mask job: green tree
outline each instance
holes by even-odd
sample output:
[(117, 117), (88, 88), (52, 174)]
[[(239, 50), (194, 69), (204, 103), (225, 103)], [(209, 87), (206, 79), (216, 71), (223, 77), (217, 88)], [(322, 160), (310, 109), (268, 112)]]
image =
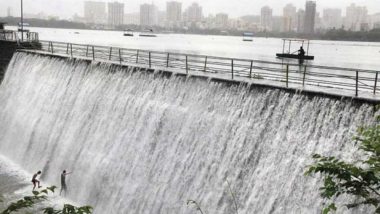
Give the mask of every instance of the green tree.
[(338, 197), (345, 195), (355, 196), (353, 200), (342, 205), (350, 209), (362, 206), (369, 206), (374, 207), (375, 213), (380, 213), (380, 126), (378, 122), (375, 125), (359, 129), (357, 135), (353, 140), (357, 143), (359, 151), (363, 154), (361, 159), (351, 163), (346, 162), (334, 157), (327, 157), (317, 154), (313, 155), (315, 163), (307, 168), (306, 175), (319, 174), (323, 175), (323, 186), (320, 188), (321, 196), (329, 201), (329, 204), (324, 208), (323, 213), (326, 214), (337, 209), (335, 202)]
[[(22, 210), (29, 208), (31, 208), (37, 204), (42, 202), (48, 200), (48, 196), (49, 192), (54, 193), (56, 186), (51, 186), (53, 187), (47, 187), (47, 188), (40, 191), (32, 191), (33, 195), (30, 196), (26, 196), (10, 204), (4, 211), (0, 212), (2, 214), (9, 214), (21, 211)], [(63, 208), (59, 210), (54, 209), (56, 208), (51, 207), (43, 208), (41, 211), (45, 214), (91, 214), (92, 212), (92, 207), (88, 206), (78, 207), (68, 204), (64, 204)], [(2, 202), (1, 199), (0, 202)]]

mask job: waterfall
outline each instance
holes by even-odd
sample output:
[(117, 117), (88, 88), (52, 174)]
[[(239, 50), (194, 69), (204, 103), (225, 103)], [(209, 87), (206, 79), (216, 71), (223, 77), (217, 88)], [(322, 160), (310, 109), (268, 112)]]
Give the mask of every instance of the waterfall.
[(312, 163), (311, 154), (338, 155), (347, 160), (354, 160), (357, 155), (352, 138), (358, 127), (373, 121), (374, 109), (371, 105), (353, 103), (346, 100), (307, 96), (274, 89), (254, 88), (243, 86), (231, 86), (221, 83), (177, 76), (165, 77), (102, 63), (91, 63), (79, 60), (63, 59), (24, 53), (16, 53), (7, 70), (5, 78), (0, 87), (0, 154), (10, 159), (31, 173), (41, 170), (43, 183), (58, 184), (61, 171), (65, 169), (73, 173), (67, 176), (68, 198), (80, 204), (92, 205), (97, 213), (198, 213), (192, 204), (186, 205), (187, 200), (195, 200), (205, 213), (235, 213), (234, 196), (240, 213), (320, 213), (323, 202), (319, 195), (320, 178), (303, 176), (307, 166)]

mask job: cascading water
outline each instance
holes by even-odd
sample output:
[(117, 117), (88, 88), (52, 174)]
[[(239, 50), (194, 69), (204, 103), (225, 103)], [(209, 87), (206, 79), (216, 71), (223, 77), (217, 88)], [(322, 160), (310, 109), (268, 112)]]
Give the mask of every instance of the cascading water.
[(240, 213), (319, 213), (323, 203), (318, 193), (319, 179), (307, 177), (303, 175), (313, 153), (332, 154), (343, 154), (343, 158), (355, 159), (354, 146), (351, 139), (358, 126), (372, 122), (374, 111), (372, 107), (366, 104), (358, 105), (349, 102), (320, 97), (310, 97), (269, 89), (249, 89), (243, 86), (228, 86), (224, 84), (174, 76), (169, 78), (140, 72), (131, 72), (111, 65), (54, 58), (18, 52), (12, 59), (0, 89), (0, 154), (7, 157), (29, 172), (43, 171), (43, 181), (58, 185), (60, 172), (64, 169), (74, 172), (68, 176), (69, 198), (81, 204), (88, 204), (95, 207), (95, 213), (198, 213), (193, 207), (186, 204), (189, 199), (197, 201), (205, 213), (235, 213), (234, 196)]

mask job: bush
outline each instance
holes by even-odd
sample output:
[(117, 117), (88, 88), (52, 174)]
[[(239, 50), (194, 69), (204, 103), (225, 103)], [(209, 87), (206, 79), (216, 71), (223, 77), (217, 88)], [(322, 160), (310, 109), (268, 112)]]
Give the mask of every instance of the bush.
[[(32, 191), (33, 195), (29, 196), (26, 196), (19, 200), (10, 204), (5, 210), (0, 213), (3, 214), (9, 214), (20, 211), (27, 208), (31, 208), (35, 205), (44, 201), (48, 200), (48, 196), (49, 192), (53, 193), (56, 188), (56, 186), (52, 186), (47, 188), (40, 191)], [(52, 207), (43, 208), (41, 211), (45, 214), (91, 214), (92, 212), (92, 207), (88, 206), (78, 207), (68, 204), (64, 204), (62, 210), (57, 210)], [(1, 199), (0, 202), (2, 202)]]
[(355, 142), (359, 144), (359, 150), (363, 152), (363, 157), (359, 160), (352, 163), (348, 163), (335, 157), (327, 157), (317, 154), (313, 155), (315, 163), (309, 167), (305, 174), (307, 175), (318, 174), (322, 174), (324, 183), (322, 187), (320, 188), (321, 196), (331, 202), (324, 208), (323, 213), (325, 214), (337, 209), (336, 204), (333, 202), (339, 197), (345, 195), (355, 196), (356, 200), (347, 202), (344, 206), (350, 209), (361, 206), (375, 207), (375, 213), (380, 213), (380, 126), (378, 123), (372, 126), (364, 128), (360, 128), (356, 137), (354, 138)]

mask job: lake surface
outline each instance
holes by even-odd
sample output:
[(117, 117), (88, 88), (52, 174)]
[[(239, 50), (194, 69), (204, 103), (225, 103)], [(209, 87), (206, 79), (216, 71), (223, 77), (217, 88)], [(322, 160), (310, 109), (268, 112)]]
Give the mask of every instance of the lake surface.
[[(31, 31), (38, 32), (41, 40), (57, 41), (84, 44), (111, 46), (127, 48), (150, 50), (196, 54), (249, 59), (273, 61), (282, 61), (274, 56), (277, 53), (282, 52), (283, 43), (281, 38), (254, 38), (253, 42), (246, 42), (242, 41), (242, 37), (224, 36), (200, 35), (170, 34), (157, 34), (157, 37), (152, 38), (148, 37), (138, 37), (138, 33), (135, 33), (135, 37), (124, 37), (122, 31), (109, 31), (87, 30), (44, 28), (35, 28), (29, 27)], [(375, 70), (380, 70), (380, 43), (372, 42), (327, 41), (316, 40), (312, 40), (310, 44), (310, 54), (315, 56), (315, 60), (307, 62), (311, 64), (366, 69)], [(299, 48), (300, 44), (293, 42), (291, 52), (295, 51)], [(16, 29), (13, 27), (7, 27), (10, 29)]]

